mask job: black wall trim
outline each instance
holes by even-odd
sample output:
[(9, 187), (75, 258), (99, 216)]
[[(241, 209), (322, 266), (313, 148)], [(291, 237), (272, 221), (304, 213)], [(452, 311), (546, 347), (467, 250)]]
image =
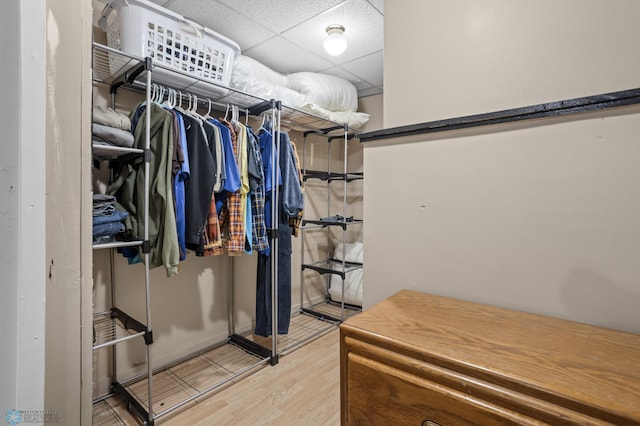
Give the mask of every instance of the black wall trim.
[(535, 105), (487, 113), (434, 121), (392, 128), (358, 134), (360, 142), (366, 142), (399, 137), (431, 133), (519, 121), (538, 118), (559, 116), (597, 110), (602, 110), (616, 107), (640, 104), (640, 88), (627, 90), (567, 100), (558, 101)]

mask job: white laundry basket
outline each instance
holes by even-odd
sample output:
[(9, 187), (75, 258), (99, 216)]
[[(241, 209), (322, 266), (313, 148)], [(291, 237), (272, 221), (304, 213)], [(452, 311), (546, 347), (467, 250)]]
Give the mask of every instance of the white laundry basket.
[[(99, 25), (106, 32), (108, 47), (139, 57), (152, 57), (153, 63), (176, 70), (209, 83), (225, 86), (229, 85), (235, 59), (240, 53), (239, 45), (231, 40), (178, 14), (145, 0), (112, 0), (104, 10)], [(154, 81), (173, 86), (193, 84), (193, 80), (185, 76), (179, 75), (157, 68), (152, 75)], [(110, 55), (110, 69), (112, 73), (120, 72), (125, 61), (122, 56)], [(225, 90), (214, 87), (209, 89), (220, 92)]]

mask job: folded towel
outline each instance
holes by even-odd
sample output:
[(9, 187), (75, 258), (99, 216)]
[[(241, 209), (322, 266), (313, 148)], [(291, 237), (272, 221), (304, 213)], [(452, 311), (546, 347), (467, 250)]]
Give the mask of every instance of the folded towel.
[(131, 129), (131, 122), (128, 116), (117, 112), (111, 108), (101, 106), (97, 106), (93, 108), (93, 122), (104, 125), (128, 131), (132, 130)]
[(121, 147), (132, 148), (134, 141), (134, 135), (129, 131), (96, 123), (92, 123), (92, 124), (92, 131), (93, 135), (100, 139)]

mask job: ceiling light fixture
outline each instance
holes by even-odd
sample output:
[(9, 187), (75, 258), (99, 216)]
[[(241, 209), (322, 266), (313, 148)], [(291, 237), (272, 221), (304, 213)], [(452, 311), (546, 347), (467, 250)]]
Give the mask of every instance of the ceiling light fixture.
[(326, 28), (327, 36), (324, 40), (323, 46), (326, 52), (333, 56), (337, 56), (341, 54), (346, 50), (347, 46), (347, 40), (343, 33), (344, 33), (345, 29), (342, 25), (334, 24), (330, 25)]

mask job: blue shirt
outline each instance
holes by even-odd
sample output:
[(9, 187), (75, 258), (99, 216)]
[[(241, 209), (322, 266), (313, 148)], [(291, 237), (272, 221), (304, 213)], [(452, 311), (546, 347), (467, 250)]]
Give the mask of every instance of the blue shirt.
[[(262, 127), (258, 136), (258, 140), (260, 147), (262, 158), (264, 171), (265, 185), (265, 223), (267, 228), (272, 228), (271, 211), (271, 193), (273, 189), (272, 172), (276, 159), (272, 154), (272, 133)], [(282, 179), (280, 169), (276, 169), (277, 185), (282, 184)]]
[(185, 186), (190, 176), (190, 170), (186, 137), (186, 132), (183, 119), (181, 114), (174, 114), (177, 118), (180, 144), (183, 154), (184, 160), (181, 164), (180, 171), (177, 173), (174, 184), (174, 192), (176, 203), (176, 222), (181, 261), (186, 260), (186, 244), (185, 235), (186, 229), (185, 206)]

